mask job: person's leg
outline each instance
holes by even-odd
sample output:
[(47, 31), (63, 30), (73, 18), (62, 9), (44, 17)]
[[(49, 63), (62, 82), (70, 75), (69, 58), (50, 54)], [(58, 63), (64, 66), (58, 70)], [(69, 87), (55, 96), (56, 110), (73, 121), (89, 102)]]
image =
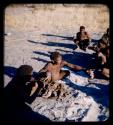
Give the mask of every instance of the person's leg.
[(86, 46), (87, 48), (90, 43), (89, 39), (86, 39)]
[(95, 61), (95, 67), (98, 71), (98, 69), (102, 69), (103, 67), (102, 62), (102, 58), (98, 57), (97, 58)]
[(106, 57), (103, 53), (99, 52), (101, 53), (98, 53), (98, 57), (101, 58), (102, 61), (101, 64), (105, 64), (107, 60), (106, 61)]
[(74, 49), (77, 49), (79, 46), (79, 41), (76, 39), (73, 40), (76, 46)]
[(84, 41), (83, 39), (83, 48), (85, 51), (88, 46), (89, 44), (89, 39), (85, 39)]
[(83, 49), (83, 41), (80, 41), (79, 44), (80, 49)]
[(70, 72), (67, 70), (62, 70), (60, 71), (60, 75), (59, 79), (63, 79), (70, 75)]
[(73, 39), (74, 42), (77, 46), (79, 42), (77, 39)]
[(102, 76), (103, 75), (108, 78), (109, 78), (109, 69), (107, 68), (103, 68), (102, 72)]

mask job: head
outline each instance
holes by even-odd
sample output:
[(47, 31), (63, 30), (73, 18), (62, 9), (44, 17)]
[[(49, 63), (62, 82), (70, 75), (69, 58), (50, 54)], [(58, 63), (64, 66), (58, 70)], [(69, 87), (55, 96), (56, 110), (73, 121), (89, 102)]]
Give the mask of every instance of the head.
[(54, 64), (55, 63), (60, 64), (62, 60), (62, 57), (59, 52), (53, 52), (50, 56), (50, 58)]
[(32, 66), (28, 65), (22, 65), (17, 69), (16, 78), (19, 78), (17, 79), (23, 83), (30, 82), (28, 81), (32, 80), (33, 69)]
[(84, 26), (80, 26), (80, 32), (85, 32), (85, 27)]

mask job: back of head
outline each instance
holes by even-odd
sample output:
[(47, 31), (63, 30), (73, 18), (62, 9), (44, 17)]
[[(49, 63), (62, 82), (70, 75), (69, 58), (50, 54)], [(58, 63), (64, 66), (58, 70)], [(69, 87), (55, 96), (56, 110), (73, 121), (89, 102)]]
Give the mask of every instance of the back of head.
[(17, 82), (20, 82), (21, 80), (21, 83), (25, 83), (31, 80), (32, 76), (32, 72), (33, 70), (32, 66), (28, 65), (21, 65), (17, 70), (16, 74), (16, 78), (15, 76)]
[(85, 26), (80, 26), (80, 30), (83, 29), (85, 29)]
[(33, 70), (32, 66), (28, 65), (21, 65), (17, 70), (16, 76), (23, 76), (30, 75), (31, 74)]
[(50, 58), (51, 60), (55, 60), (60, 56), (61, 56), (59, 52), (53, 52), (52, 54), (51, 52)]
[(10, 97), (10, 93), (14, 92), (13, 94), (15, 94), (15, 91), (17, 89), (21, 89), (17, 87), (19, 86), (17, 85), (21, 86), (20, 85), (24, 86), (26, 82), (28, 82), (31, 78), (30, 74), (32, 73), (33, 69), (31, 66), (27, 65), (22, 65), (17, 69), (15, 77), (11, 80), (5, 88), (5, 93), (6, 91), (9, 95)]

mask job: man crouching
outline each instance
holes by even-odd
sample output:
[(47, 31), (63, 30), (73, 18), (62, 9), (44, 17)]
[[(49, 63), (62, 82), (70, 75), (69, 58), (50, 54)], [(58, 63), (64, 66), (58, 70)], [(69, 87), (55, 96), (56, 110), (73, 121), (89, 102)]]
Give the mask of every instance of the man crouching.
[(46, 64), (39, 72), (41, 73), (42, 72), (46, 72), (47, 74), (47, 78), (48, 80), (52, 80), (54, 82), (58, 80), (61, 80), (70, 75), (70, 74), (69, 70), (64, 70), (60, 69), (64, 67), (65, 66), (66, 66), (75, 71), (85, 70), (83, 71), (87, 72), (87, 69), (80, 66), (69, 63), (66, 61), (62, 59), (62, 57), (59, 52), (53, 52), (50, 56), (51, 61)]

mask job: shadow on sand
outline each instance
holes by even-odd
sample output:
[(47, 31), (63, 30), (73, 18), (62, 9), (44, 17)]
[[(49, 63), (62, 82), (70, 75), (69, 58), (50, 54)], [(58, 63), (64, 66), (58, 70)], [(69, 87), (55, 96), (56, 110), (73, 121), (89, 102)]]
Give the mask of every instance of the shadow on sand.
[(64, 40), (71, 40), (72, 42), (73, 38), (73, 37), (64, 36), (60, 35), (48, 34), (41, 34), (45, 36), (55, 37), (59, 37), (63, 39)]
[(47, 56), (49, 57), (51, 55), (43, 52), (36, 51), (33, 51), (33, 53), (40, 55)]
[(41, 43), (39, 44), (46, 45), (52, 47), (53, 46), (54, 48), (54, 46), (58, 47), (62, 47), (72, 49), (76, 48), (75, 47), (75, 45), (70, 43), (69, 44), (65, 43), (57, 42), (49, 42), (45, 43)]
[(99, 88), (95, 88), (87, 85), (88, 86), (82, 86), (72, 83), (68, 78), (69, 83), (68, 81), (68, 85), (74, 89), (76, 89), (82, 91), (84, 94), (85, 92), (87, 96), (91, 96), (95, 101), (103, 106), (106, 106), (108, 109), (109, 105), (109, 85), (107, 85), (96, 83), (90, 83), (96, 86), (97, 87)]
[(26, 40), (31, 43), (37, 44), (39, 43), (31, 40)]
[(45, 63), (49, 62), (47, 60), (39, 58), (38, 56), (38, 58), (34, 57), (30, 58), (36, 60), (40, 62), (40, 61)]
[(95, 67), (94, 58), (93, 60), (93, 55), (91, 54), (79, 52), (75, 52), (75, 51), (69, 54), (66, 54), (62, 55), (63, 59), (70, 63), (81, 66), (87, 68), (94, 68)]
[(62, 52), (69, 53), (70, 51), (62, 49), (56, 49), (56, 51)]
[(9, 66), (4, 66), (4, 74), (10, 77), (14, 77), (16, 73), (17, 68)]
[(75, 49), (75, 45), (72, 43), (68, 43), (54, 42), (48, 42), (50, 41), (46, 42), (48, 43), (36, 42), (32, 40), (29, 40), (27, 41), (35, 44), (40, 44), (52, 47), (53, 46), (54, 48), (54, 46), (58, 47), (62, 47), (71, 49)]
[(96, 43), (100, 40), (93, 39), (91, 41), (92, 43)]

